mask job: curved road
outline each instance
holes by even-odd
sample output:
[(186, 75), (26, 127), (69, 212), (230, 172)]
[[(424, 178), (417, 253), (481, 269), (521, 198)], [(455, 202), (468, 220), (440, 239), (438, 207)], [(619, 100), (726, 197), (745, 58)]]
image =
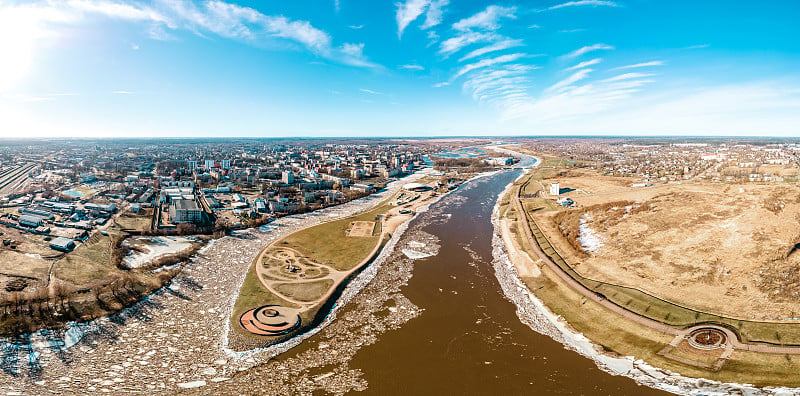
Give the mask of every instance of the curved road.
[(528, 213), (524, 210), (520, 198), (520, 186), (514, 186), (512, 197), (514, 208), (520, 215), (524, 225), (523, 229), (529, 244), (544, 263), (566, 283), (585, 297), (626, 318), (644, 326), (681, 338), (687, 335), (696, 328), (703, 327), (713, 327), (725, 332), (733, 348), (747, 351), (777, 354), (800, 354), (800, 347), (789, 347), (742, 343), (734, 332), (724, 327), (711, 324), (700, 325), (681, 330), (650, 319), (625, 309), (607, 299), (602, 297), (571, 277), (556, 264), (542, 251), (532, 233), (528, 219)]

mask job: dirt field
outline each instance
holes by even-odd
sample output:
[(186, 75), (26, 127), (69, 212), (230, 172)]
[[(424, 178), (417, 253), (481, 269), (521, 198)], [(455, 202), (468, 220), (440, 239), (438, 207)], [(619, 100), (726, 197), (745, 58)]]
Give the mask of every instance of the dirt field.
[[(587, 256), (576, 250), (576, 244), (562, 243), (576, 269), (585, 276), (599, 280), (642, 289), (660, 297), (699, 308), (742, 318), (761, 319), (800, 318), (800, 254), (796, 250), (800, 237), (800, 188), (786, 184), (717, 184), (692, 182), (643, 188), (629, 188), (629, 179), (597, 177), (583, 171), (571, 171), (575, 177), (558, 177), (561, 187), (575, 190), (567, 193), (581, 206), (572, 220), (573, 224), (554, 224), (554, 212), (538, 215), (549, 222), (553, 235), (571, 226), (576, 231), (568, 235), (577, 235), (577, 215), (598, 236), (602, 245), (598, 251)], [(632, 204), (622, 207), (601, 204), (624, 200)]]
[(369, 221), (357, 221), (352, 223), (352, 227), (348, 231), (348, 236), (353, 237), (369, 237), (373, 236), (373, 231), (375, 227), (375, 222)]

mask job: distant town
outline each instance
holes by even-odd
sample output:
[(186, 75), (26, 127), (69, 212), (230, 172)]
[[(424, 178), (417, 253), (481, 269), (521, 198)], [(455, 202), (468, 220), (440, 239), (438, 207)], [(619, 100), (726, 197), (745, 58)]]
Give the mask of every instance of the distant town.
[[(10, 228), (45, 241), (55, 250), (69, 251), (97, 230), (103, 231), (113, 225), (130, 232), (145, 234), (193, 234), (207, 232), (215, 227), (238, 228), (262, 224), (282, 215), (311, 211), (367, 195), (380, 188), (390, 179), (405, 175), (425, 165), (430, 147), (390, 144), (321, 143), (317, 144), (267, 143), (260, 141), (244, 141), (236, 144), (218, 143), (155, 144), (102, 142), (92, 144), (43, 142), (34, 146), (7, 146), (3, 148), (0, 172), (0, 203), (3, 213), (0, 222), (4, 228)], [(7, 247), (18, 242), (6, 237), (3, 241)]]

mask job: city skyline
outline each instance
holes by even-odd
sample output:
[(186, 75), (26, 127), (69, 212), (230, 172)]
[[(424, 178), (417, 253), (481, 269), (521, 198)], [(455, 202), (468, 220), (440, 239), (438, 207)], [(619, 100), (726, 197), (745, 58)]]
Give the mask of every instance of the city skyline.
[(120, 1), (74, 0), (38, 2), (0, 2), (0, 50), (6, 60), (0, 68), (0, 137), (208, 137), (337, 136), (648, 135), (797, 136), (800, 113), (800, 83), (796, 75), (800, 48), (794, 39), (800, 30), (792, 20), (800, 6), (773, 1), (754, 7), (744, 2), (656, 3), (640, 0), (615, 1), (581, 0), (480, 2), (451, 0), (408, 0), (396, 2), (314, 1), (307, 4), (206, 1)]

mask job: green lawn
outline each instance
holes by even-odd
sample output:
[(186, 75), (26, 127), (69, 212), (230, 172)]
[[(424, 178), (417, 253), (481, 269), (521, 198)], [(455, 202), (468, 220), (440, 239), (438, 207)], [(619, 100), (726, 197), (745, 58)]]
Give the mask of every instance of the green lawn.
[[(283, 247), (295, 249), (311, 261), (328, 265), (338, 270), (345, 271), (351, 270), (364, 261), (375, 248), (378, 243), (385, 243), (389, 238), (380, 239), (381, 226), (376, 226), (372, 237), (348, 237), (345, 232), (353, 221), (375, 221), (375, 217), (386, 213), (392, 208), (388, 203), (395, 199), (392, 197), (370, 210), (350, 217), (319, 224), (293, 233), (274, 243), (272, 249)], [(237, 333), (253, 337), (260, 338), (242, 330), (238, 324), (238, 319), (246, 310), (263, 305), (274, 304), (292, 307), (299, 307), (267, 291), (262, 285), (256, 274), (254, 262), (249, 269), (238, 296), (230, 319), (233, 328)], [(294, 285), (288, 283), (280, 284), (280, 290), (301, 301), (313, 301), (334, 285), (330, 280)], [(300, 314), (303, 323), (310, 323), (318, 311), (321, 304), (319, 304)], [(322, 286), (326, 286), (324, 291), (320, 292)]]
[(346, 230), (350, 227), (350, 223), (356, 221), (374, 221), (376, 216), (384, 214), (391, 208), (388, 204), (382, 204), (367, 212), (347, 218), (320, 224), (294, 233), (286, 237), (274, 246), (279, 247), (286, 247), (294, 249), (306, 256), (312, 261), (328, 265), (338, 270), (345, 271), (352, 269), (363, 261), (375, 247), (379, 240), (380, 228), (377, 226), (373, 237), (346, 237)]

